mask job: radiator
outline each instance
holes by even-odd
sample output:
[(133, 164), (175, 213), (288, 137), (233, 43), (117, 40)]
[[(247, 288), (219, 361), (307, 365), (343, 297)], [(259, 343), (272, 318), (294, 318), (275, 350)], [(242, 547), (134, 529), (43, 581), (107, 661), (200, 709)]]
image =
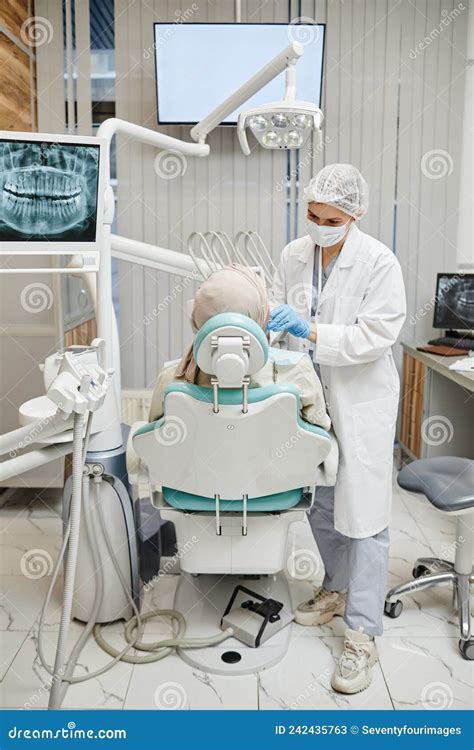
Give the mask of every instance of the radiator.
[(142, 420), (148, 421), (152, 394), (152, 389), (126, 389), (122, 391), (122, 397), (121, 401), (122, 407), (122, 422), (131, 426), (134, 422)]

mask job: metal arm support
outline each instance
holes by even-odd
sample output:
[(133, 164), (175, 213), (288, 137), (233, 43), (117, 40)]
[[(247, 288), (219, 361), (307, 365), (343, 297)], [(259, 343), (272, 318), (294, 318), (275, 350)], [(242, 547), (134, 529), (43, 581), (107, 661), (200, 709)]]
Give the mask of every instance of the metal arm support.
[(221, 104), (217, 107), (200, 122), (191, 129), (191, 137), (203, 145), (207, 135), (235, 110), (286, 69), (288, 65), (295, 64), (304, 52), (303, 46), (298, 42), (293, 42), (281, 52)]

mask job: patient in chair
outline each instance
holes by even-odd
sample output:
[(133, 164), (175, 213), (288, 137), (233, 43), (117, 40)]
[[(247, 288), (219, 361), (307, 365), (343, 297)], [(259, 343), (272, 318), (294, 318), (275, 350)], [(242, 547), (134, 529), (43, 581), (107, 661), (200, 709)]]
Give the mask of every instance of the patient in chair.
[[(249, 317), (260, 325), (265, 332), (269, 316), (269, 306), (265, 286), (257, 275), (249, 269), (239, 265), (233, 264), (213, 273), (204, 281), (195, 297), (191, 323), (195, 333), (212, 317), (220, 313), (229, 312), (239, 313)], [(251, 376), (250, 387), (261, 387), (276, 383), (288, 383), (297, 387), (300, 395), (302, 419), (329, 431), (331, 422), (327, 412), (321, 384), (308, 355), (284, 350), (270, 348), (267, 362), (260, 371)], [(149, 420), (154, 421), (163, 415), (164, 390), (174, 381), (184, 381), (207, 387), (211, 385), (210, 376), (200, 370), (194, 361), (192, 344), (185, 353), (179, 363), (166, 367), (159, 373), (152, 398)]]

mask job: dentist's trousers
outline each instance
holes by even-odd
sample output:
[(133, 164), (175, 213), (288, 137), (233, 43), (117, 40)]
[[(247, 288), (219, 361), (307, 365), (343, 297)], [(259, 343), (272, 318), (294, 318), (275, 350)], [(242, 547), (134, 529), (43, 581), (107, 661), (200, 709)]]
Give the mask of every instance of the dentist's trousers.
[(324, 588), (330, 591), (346, 591), (346, 605), (344, 620), (348, 627), (355, 630), (360, 630), (369, 635), (381, 635), (383, 631), (383, 615), (388, 567), (389, 543), (389, 535), (388, 528), (371, 537), (360, 539), (348, 538), (334, 529), (334, 487), (319, 487), (316, 492), (315, 500), (309, 519), (313, 534), (325, 567)]

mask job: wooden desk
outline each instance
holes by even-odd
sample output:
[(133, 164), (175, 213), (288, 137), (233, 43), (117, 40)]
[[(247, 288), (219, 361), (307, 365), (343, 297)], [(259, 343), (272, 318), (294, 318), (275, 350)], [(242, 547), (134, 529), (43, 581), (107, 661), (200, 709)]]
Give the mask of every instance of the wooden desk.
[(413, 458), (422, 458), (443, 455), (455, 455), (474, 459), (474, 373), (454, 372), (448, 366), (458, 358), (446, 357), (419, 351), (412, 344), (403, 344), (403, 372), (401, 396), (401, 411), (399, 427), (399, 439), (402, 449)]

